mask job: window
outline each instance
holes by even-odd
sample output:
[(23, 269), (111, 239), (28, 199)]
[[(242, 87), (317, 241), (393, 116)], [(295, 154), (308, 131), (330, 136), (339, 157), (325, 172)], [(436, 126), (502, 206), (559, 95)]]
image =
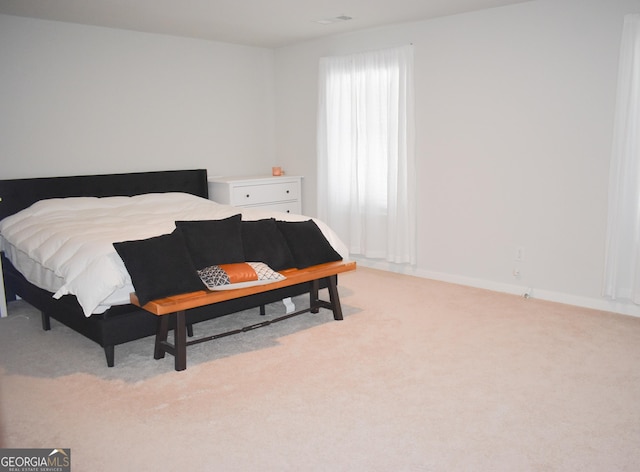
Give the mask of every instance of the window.
[(351, 253), (371, 258), (379, 258), (396, 263), (415, 263), (415, 179), (413, 143), (413, 46), (397, 48), (346, 56), (323, 58), (320, 62), (318, 133), (318, 188), (319, 216), (328, 223), (347, 244)]

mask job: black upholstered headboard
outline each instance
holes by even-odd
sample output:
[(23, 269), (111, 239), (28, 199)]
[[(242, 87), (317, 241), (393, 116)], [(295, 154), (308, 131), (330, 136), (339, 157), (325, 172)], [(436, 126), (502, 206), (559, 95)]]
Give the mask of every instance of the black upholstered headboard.
[(148, 193), (181, 192), (208, 198), (207, 170), (191, 170), (159, 171), (121, 174), (108, 174), (59, 177), (0, 180), (0, 220), (21, 210), (40, 200), (51, 198), (82, 196), (93, 196), (97, 197), (114, 196), (130, 196)]

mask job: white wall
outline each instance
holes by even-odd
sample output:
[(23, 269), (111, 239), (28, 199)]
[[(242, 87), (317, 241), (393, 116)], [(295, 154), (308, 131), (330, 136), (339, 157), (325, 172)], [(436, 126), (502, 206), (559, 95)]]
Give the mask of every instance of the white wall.
[[(517, 5), (362, 32), (297, 45), (276, 51), (276, 152), (280, 163), (288, 172), (305, 175), (304, 211), (314, 215), (316, 200), (315, 137), (318, 58), (325, 56), (413, 43), (415, 48), (417, 151), (419, 190), (419, 262), (416, 268), (393, 268), (425, 276), (520, 294), (531, 288), (534, 297), (638, 314), (637, 308), (610, 305), (601, 298), (608, 178), (619, 45), (624, 14), (640, 12), (639, 0), (539, 0)], [(516, 247), (524, 247), (524, 262), (515, 262)], [(513, 268), (520, 269), (520, 278), (512, 276)]]
[(269, 172), (274, 160), (274, 114), (273, 51), (206, 41), (0, 15), (0, 134), (0, 178), (8, 178), (184, 168), (207, 168), (211, 176)]

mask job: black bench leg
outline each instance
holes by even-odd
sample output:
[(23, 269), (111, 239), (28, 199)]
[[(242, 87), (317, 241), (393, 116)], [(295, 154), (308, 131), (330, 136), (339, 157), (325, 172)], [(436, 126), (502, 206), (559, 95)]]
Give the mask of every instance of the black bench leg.
[(169, 325), (169, 314), (164, 316), (160, 316), (158, 322), (158, 328), (156, 334), (154, 353), (154, 359), (159, 359), (164, 358), (165, 354), (164, 348), (162, 344), (167, 341)]
[(337, 285), (337, 275), (326, 277), (330, 299), (329, 303), (319, 299), (319, 280), (315, 280), (311, 282), (310, 297), (310, 307), (309, 311), (312, 313), (318, 313), (320, 308), (326, 308), (332, 310), (335, 320), (343, 320), (343, 316), (338, 292)]
[(175, 323), (174, 339), (175, 349), (175, 371), (181, 371), (186, 369), (186, 347), (187, 342), (186, 337), (186, 316), (185, 311), (180, 311), (175, 314), (176, 318)]
[(328, 288), (330, 297), (330, 301), (335, 320), (343, 320), (343, 316), (339, 297), (337, 287), (337, 276), (334, 275), (327, 278), (328, 284)]
[[(187, 325), (186, 322), (186, 314), (184, 310), (175, 313), (164, 315), (159, 317), (158, 326), (156, 334), (154, 352), (154, 359), (160, 359), (164, 358), (167, 352), (173, 355), (175, 359), (175, 371), (186, 370)], [(167, 341), (171, 318), (175, 321), (174, 336), (174, 344), (170, 345)]]
[(311, 283), (311, 289), (309, 293), (310, 295), (310, 312), (315, 314), (319, 312), (320, 307), (319, 292), (319, 280), (313, 280)]

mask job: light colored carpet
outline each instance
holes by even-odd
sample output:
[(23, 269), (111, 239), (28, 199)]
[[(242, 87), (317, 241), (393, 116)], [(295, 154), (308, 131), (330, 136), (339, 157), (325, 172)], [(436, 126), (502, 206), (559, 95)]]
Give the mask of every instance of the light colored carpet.
[[(116, 367), (107, 369), (102, 349), (54, 321), (52, 332), (42, 332), (38, 313), (21, 301), (10, 304), (10, 317), (0, 320), (1, 417), (3, 447), (71, 448), (72, 471), (523, 471), (637, 471), (640, 465), (640, 319), (529, 299), (359, 267), (358, 271), (340, 276), (339, 288), (346, 320), (334, 321), (329, 311), (305, 315), (261, 329), (188, 348), (188, 370), (175, 373), (172, 356), (154, 361), (152, 337), (116, 348)], [(255, 310), (195, 326), (197, 334), (254, 322), (260, 317)], [(269, 306), (269, 314), (283, 309), (279, 303)]]

